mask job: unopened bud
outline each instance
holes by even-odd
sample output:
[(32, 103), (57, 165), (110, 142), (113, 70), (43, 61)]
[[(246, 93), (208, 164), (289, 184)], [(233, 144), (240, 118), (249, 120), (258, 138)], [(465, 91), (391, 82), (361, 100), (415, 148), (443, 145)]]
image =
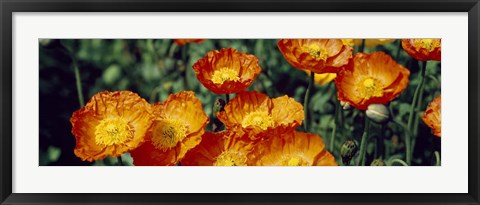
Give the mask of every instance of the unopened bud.
[(342, 161), (344, 165), (349, 165), (350, 163), (350, 162), (357, 152), (358, 151), (358, 147), (354, 140), (347, 140), (342, 144), (340, 152), (341, 152)]
[(370, 165), (371, 166), (385, 166), (385, 164), (383, 160), (379, 159), (375, 159), (375, 161), (374, 159)]
[(224, 107), (226, 103), (224, 102), (226, 101), (220, 98), (217, 98), (214, 103), (213, 108), (213, 113), (219, 112), (224, 110)]
[(343, 110), (347, 110), (351, 109), (351, 106), (349, 102), (344, 101), (340, 101), (340, 105), (342, 106)]
[(367, 109), (366, 112), (367, 117), (373, 121), (380, 124), (384, 123), (388, 121), (390, 117), (390, 113), (388, 109), (385, 105), (381, 104), (370, 104)]

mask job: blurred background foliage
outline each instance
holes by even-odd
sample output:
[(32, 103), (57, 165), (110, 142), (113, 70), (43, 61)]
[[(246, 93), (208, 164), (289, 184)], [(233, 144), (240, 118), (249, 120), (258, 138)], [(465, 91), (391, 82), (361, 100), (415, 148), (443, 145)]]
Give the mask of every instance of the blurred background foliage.
[[(75, 139), (71, 132), (70, 118), (73, 112), (80, 108), (75, 81), (74, 66), (77, 65), (80, 72), (82, 90), (86, 102), (95, 94), (104, 90), (129, 90), (137, 93), (151, 103), (165, 100), (169, 94), (191, 89), (203, 103), (205, 112), (212, 119), (212, 107), (215, 99), (225, 97), (214, 94), (201, 85), (196, 78), (192, 66), (198, 59), (202, 58), (211, 50), (231, 47), (243, 52), (253, 54), (258, 57), (262, 72), (248, 89), (265, 93), (272, 97), (287, 95), (302, 103), (308, 83), (308, 78), (306, 73), (289, 65), (277, 48), (277, 39), (210, 39), (200, 43), (191, 43), (184, 46), (178, 46), (170, 39), (39, 39), (40, 67), (40, 124), (39, 165), (116, 165), (117, 159), (108, 158), (91, 163), (82, 161), (74, 155)], [(363, 113), (355, 109), (342, 111), (337, 123), (335, 139), (331, 140), (335, 111), (339, 103), (336, 97), (335, 83), (331, 82), (322, 86), (317, 85), (309, 106), (313, 113), (313, 131), (322, 137), (327, 147), (341, 166), (340, 147), (347, 139), (353, 139), (359, 144), (363, 130)], [(381, 158), (390, 166), (393, 159), (405, 159), (404, 132), (401, 124), (389, 122), (385, 127), (375, 124), (371, 128), (367, 149), (367, 166), (375, 159)], [(394, 120), (406, 124), (409, 110), (414, 91), (419, 82), (418, 73), (420, 63), (404, 52), (400, 45), (400, 39), (389, 44), (363, 48), (365, 53), (382, 51), (392, 56), (399, 63), (411, 70), (409, 85), (398, 98), (389, 104)], [(430, 129), (419, 119), (418, 133), (413, 156), (412, 165), (435, 165), (435, 151), (441, 152), (440, 139), (432, 135)], [(429, 61), (427, 68), (427, 77), (422, 100), (422, 113), (433, 98), (440, 95), (441, 69), (440, 62)], [(122, 157), (125, 164), (132, 165), (132, 160), (127, 152)], [(355, 46), (355, 52), (359, 50), (359, 46)]]

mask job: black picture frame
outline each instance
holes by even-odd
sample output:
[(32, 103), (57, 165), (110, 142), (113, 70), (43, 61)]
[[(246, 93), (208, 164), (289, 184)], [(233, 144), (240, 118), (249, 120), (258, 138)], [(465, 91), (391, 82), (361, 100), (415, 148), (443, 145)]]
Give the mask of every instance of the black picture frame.
[[(285, 204), (425, 204), (480, 204), (479, 195), (479, 142), (478, 138), (479, 96), (479, 40), (479, 20), (480, 6), (478, 0), (386, 0), (382, 1), (372, 0), (256, 0), (234, 0), (230, 1), (216, 0), (100, 0), (0, 0), (1, 24), (0, 31), (0, 66), (1, 85), (0, 94), (0, 111), (1, 115), (0, 132), (0, 198), (1, 204), (156, 204)], [(326, 194), (34, 194), (12, 193), (12, 53), (12, 12), (468, 12), (468, 78), (469, 84), (468, 95), (468, 139), (469, 143), (468, 170), (468, 193), (464, 194)]]

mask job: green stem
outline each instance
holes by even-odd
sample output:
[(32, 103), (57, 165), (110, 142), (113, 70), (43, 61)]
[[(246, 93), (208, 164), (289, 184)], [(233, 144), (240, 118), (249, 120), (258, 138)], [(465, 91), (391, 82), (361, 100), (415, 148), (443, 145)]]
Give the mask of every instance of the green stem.
[(118, 162), (118, 166), (124, 166), (122, 159), (122, 157), (120, 156), (117, 158)]
[(184, 78), (185, 86), (186, 90), (191, 90), (190, 79), (189, 81), (190, 75), (190, 68), (188, 66), (188, 54), (187, 56), (188, 47), (189, 45), (187, 44), (183, 46), (182, 47), (182, 60), (185, 67), (184, 76), (185, 74)]
[[(412, 146), (412, 150), (415, 150), (416, 139), (418, 136), (418, 131), (420, 123), (420, 112), (422, 109), (423, 100), (424, 92), (425, 80), (423, 80), (420, 91), (416, 108), (414, 121), (413, 126), (413, 135)], [(426, 61), (423, 61), (423, 66), (425, 70), (427, 69), (426, 66)], [(425, 79), (425, 75), (423, 78)]]
[(175, 42), (172, 41), (172, 43), (170, 47), (168, 52), (168, 56), (171, 58), (173, 58), (176, 48), (178, 47)]
[[(329, 148), (330, 152), (333, 152), (334, 148), (334, 144), (336, 135), (337, 125), (337, 121), (339, 117), (342, 113), (341, 114), (342, 109), (339, 102), (335, 99), (334, 98), (335, 106), (335, 112), (333, 122), (332, 132), (330, 142)], [(340, 122), (339, 120), (340, 125), (342, 124), (341, 120)]]
[[(334, 119), (333, 122), (332, 133), (331, 135), (329, 148), (330, 152), (333, 152), (334, 147), (334, 143), (336, 134), (336, 127), (337, 129), (336, 123), (336, 119)], [(337, 111), (335, 111), (335, 116), (337, 115)]]
[(400, 39), (399, 38), (398, 42), (396, 56), (395, 54), (395, 59), (398, 63), (400, 55), (400, 53), (401, 49), (402, 51), (402, 40)]
[(421, 67), (420, 74), (420, 82), (415, 90), (411, 106), (408, 120), (407, 127), (410, 132), (406, 132), (406, 140), (405, 138), (406, 146), (406, 163), (411, 166), (412, 154), (413, 156), (412, 138), (416, 136), (413, 136), (414, 133), (412, 132), (413, 128), (414, 117), (416, 116), (415, 110), (418, 102), (418, 99), (420, 95), (420, 91), (422, 90), (425, 79), (426, 67), (426, 60)]
[(434, 152), (436, 160), (435, 166), (440, 166), (440, 156), (438, 151), (436, 151)]
[(330, 152), (333, 152), (335, 139), (336, 133), (336, 122), (334, 122), (333, 127), (332, 133), (331, 136), (330, 144), (329, 148)]
[(74, 69), (74, 73), (76, 81), (76, 85), (79, 103), (81, 108), (82, 107), (85, 105), (84, 100), (83, 93), (81, 83), (81, 78), (78, 66), (74, 53), (64, 45), (62, 41), (60, 41), (60, 43), (64, 50), (69, 56), (71, 58)]
[(385, 125), (383, 124), (379, 125), (381, 126), (380, 131), (376, 139), (377, 143), (376, 142), (376, 147), (375, 158), (379, 158), (383, 159), (385, 150), (384, 139)]
[(314, 79), (315, 73), (311, 72), (310, 76), (309, 77), (309, 82), (308, 87), (305, 94), (304, 103), (304, 117), (305, 115), (304, 126), (305, 132), (308, 132), (309, 130), (309, 124), (310, 122), (308, 110), (310, 98), (311, 93), (313, 92), (314, 84)]
[(76, 81), (77, 92), (79, 101), (80, 107), (83, 107), (85, 103), (84, 104), (83, 90), (82, 92), (81, 79), (80, 74), (78, 66), (74, 57), (72, 55), (74, 69)]
[(402, 160), (400, 159), (393, 159), (393, 161), (392, 159), (390, 163), (392, 166), (395, 162), (403, 165), (404, 166), (408, 166), (408, 164)]
[(358, 162), (357, 166), (364, 166), (365, 164), (366, 147), (368, 135), (369, 126), (369, 121), (367, 117), (365, 117), (364, 133), (363, 131), (360, 147), (360, 153)]
[(392, 122), (393, 122), (401, 127), (405, 132), (409, 132), (409, 134), (412, 134), (405, 123), (402, 122), (396, 119), (393, 119), (392, 117)]

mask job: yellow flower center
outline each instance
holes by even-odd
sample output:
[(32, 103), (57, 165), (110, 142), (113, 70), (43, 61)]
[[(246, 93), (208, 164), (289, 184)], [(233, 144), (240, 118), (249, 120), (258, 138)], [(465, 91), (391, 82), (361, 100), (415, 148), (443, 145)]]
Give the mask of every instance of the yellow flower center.
[(101, 120), (99, 124), (95, 127), (95, 143), (98, 145), (108, 146), (113, 145), (117, 145), (122, 144), (129, 141), (133, 139), (134, 135), (134, 129), (129, 125), (128, 121), (122, 118), (118, 117), (119, 118), (109, 118)]
[(214, 84), (222, 84), (226, 81), (238, 81), (240, 80), (238, 71), (234, 70), (235, 69), (227, 68), (226, 67), (218, 70), (217, 70), (213, 73), (212, 80)]
[(440, 42), (438, 40), (432, 39), (415, 39), (414, 42), (414, 46), (417, 47), (424, 48), (428, 50), (428, 51), (432, 51), (436, 48), (440, 46)]
[(375, 88), (375, 81), (373, 79), (369, 78), (365, 80), (364, 81), (363, 83), (366, 88), (371, 89)]
[(326, 61), (329, 56), (329, 55), (328, 51), (324, 48), (319, 46), (320, 45), (315, 44), (311, 44), (307, 46), (305, 50), (309, 53), (310, 56), (316, 60), (321, 60)]
[(284, 158), (280, 164), (282, 166), (307, 166), (309, 165), (308, 161), (299, 156), (294, 156), (296, 157), (288, 157)]
[(371, 78), (366, 78), (363, 82), (363, 87), (361, 86), (356, 90), (359, 92), (360, 96), (366, 99), (368, 99), (372, 97), (381, 97), (383, 94), (383, 87), (381, 82), (375, 79)]
[(242, 122), (242, 126), (243, 128), (247, 128), (249, 126), (254, 126), (258, 127), (263, 130), (267, 130), (269, 127), (273, 127), (274, 125), (274, 121), (270, 114), (268, 112), (264, 111), (254, 111), (256, 112), (252, 112), (246, 115)]
[(152, 144), (158, 149), (164, 151), (168, 149), (172, 148), (176, 146), (178, 142), (182, 141), (186, 136), (187, 130), (188, 132), (188, 127), (184, 121), (173, 119), (162, 119), (156, 123), (153, 130), (152, 139)]
[(247, 164), (246, 165), (247, 158), (245, 154), (241, 152), (235, 151), (224, 151), (217, 157), (215, 162), (214, 165), (217, 166), (246, 166)]

